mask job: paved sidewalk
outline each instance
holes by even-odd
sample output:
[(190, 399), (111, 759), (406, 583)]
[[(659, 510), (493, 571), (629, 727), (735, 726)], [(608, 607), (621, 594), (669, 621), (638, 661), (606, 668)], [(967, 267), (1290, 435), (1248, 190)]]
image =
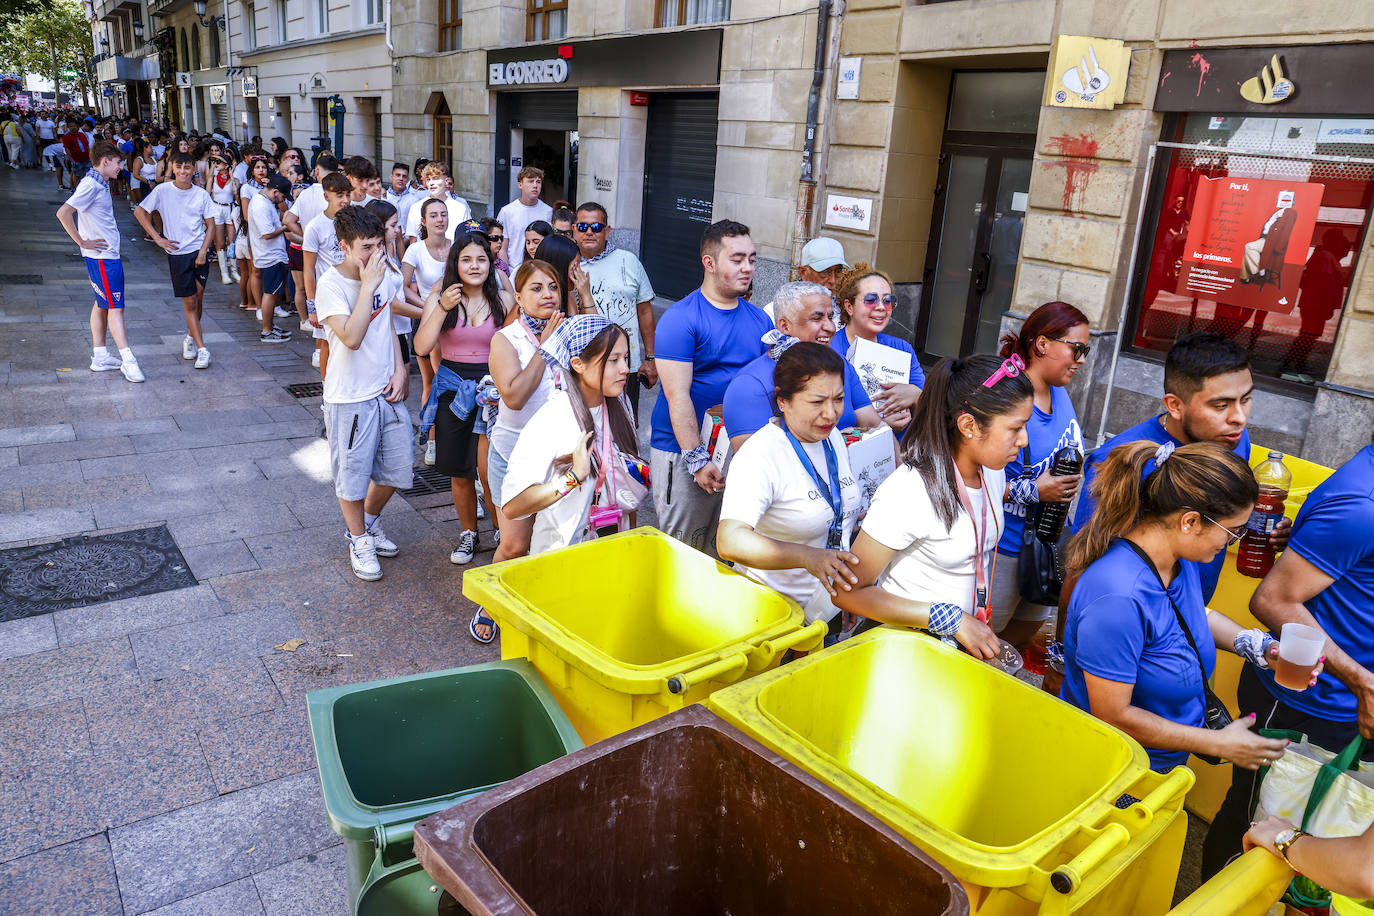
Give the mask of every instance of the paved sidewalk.
[[(143, 238), (123, 199), (114, 201), (123, 236), (129, 334), (148, 381), (131, 385), (116, 372), (88, 372), (90, 290), (81, 258), (53, 217), (63, 199), (50, 173), (0, 171), (0, 432), (0, 548), (166, 523), (198, 585), (0, 623), (0, 914), (344, 914), (344, 878), (341, 850), (323, 815), (303, 700), (310, 689), (494, 659), (497, 650), (475, 645), (466, 634), (472, 606), (460, 596), (461, 571), (447, 561), (458, 528), (447, 492), (411, 500), (395, 497), (383, 516), (386, 530), (402, 547), (379, 583), (361, 583), (351, 575), (319, 427), (319, 397), (298, 401), (284, 386), (319, 379), (308, 363), (312, 340), (297, 331), (289, 345), (261, 346), (252, 316), (237, 309), (237, 286), (221, 286), (214, 266), (203, 322), (215, 364), (199, 372), (181, 358), (182, 308), (170, 292), (164, 254)], [(272, 649), (296, 636), (307, 642), (294, 653)], [(25, 273), (41, 275), (39, 284), (13, 282)]]

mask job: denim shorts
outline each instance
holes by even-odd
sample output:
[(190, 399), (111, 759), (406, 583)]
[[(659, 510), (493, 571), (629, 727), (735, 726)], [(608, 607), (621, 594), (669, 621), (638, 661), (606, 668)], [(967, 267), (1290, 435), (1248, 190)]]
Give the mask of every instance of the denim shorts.
[(502, 487), (508, 464), (508, 459), (499, 452), (497, 448), (489, 445), (487, 469), (487, 485), (492, 503), (498, 507), (502, 505), (505, 498), (502, 493)]

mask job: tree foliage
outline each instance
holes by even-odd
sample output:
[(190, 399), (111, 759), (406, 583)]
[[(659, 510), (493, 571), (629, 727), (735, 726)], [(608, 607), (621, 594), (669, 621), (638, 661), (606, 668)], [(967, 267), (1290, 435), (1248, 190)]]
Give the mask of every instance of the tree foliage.
[[(91, 26), (80, 3), (75, 0), (1, 0), (7, 7), (26, 8), (4, 18), (9, 20), (10, 26), (0, 31), (0, 71), (22, 75), (30, 73), (41, 74), (56, 82), (65, 82), (69, 87), (86, 81), (86, 63), (93, 54)], [(61, 70), (74, 70), (81, 74), (81, 79), (61, 81)]]

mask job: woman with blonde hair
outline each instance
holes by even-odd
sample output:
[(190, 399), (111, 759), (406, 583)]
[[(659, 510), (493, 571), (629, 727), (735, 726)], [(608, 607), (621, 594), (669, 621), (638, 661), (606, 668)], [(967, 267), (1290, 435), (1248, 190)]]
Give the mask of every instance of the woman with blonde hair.
[(873, 395), (872, 403), (889, 426), (898, 431), (904, 430), (910, 421), (912, 412), (925, 384), (925, 376), (913, 347), (909, 342), (886, 332), (898, 300), (892, 280), (886, 273), (862, 262), (840, 275), (835, 286), (835, 297), (840, 306), (841, 326), (830, 341), (833, 348), (853, 364), (855, 341), (863, 339), (897, 349), (910, 355), (909, 379), (906, 383), (883, 382), (883, 392)]
[(1228, 724), (1217, 713), (1219, 703), (1208, 687), (1219, 649), (1230, 651), (1263, 668), (1277, 653), (1277, 641), (1260, 630), (1243, 630), (1236, 622), (1205, 607), (1198, 568), (1241, 537), (1257, 498), (1258, 486), (1249, 465), (1232, 451), (1214, 442), (1196, 442), (1175, 449), (1172, 443), (1135, 442), (1116, 447), (1103, 464), (1091, 488), (1098, 507), (1090, 523), (1069, 542), (1068, 565), (1072, 586), (1065, 629), (1066, 674), (1060, 697), (1123, 731), (1145, 746), (1153, 768), (1163, 772), (1185, 763), (1190, 753), (1254, 770), (1280, 758), (1288, 741), (1260, 737), (1253, 715)]

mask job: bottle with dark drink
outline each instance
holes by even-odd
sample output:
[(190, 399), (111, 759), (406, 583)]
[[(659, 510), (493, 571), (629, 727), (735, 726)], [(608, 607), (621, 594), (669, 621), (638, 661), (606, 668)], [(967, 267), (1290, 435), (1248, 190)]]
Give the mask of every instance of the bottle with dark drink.
[[(1057, 543), (1062, 531), (1071, 502), (1039, 503), (1036, 524), (1036, 534), (1042, 542), (1052, 544)], [(1059, 450), (1051, 464), (1050, 475), (1058, 477), (1079, 474), (1083, 468), (1084, 456), (1080, 448), (1073, 442)]]
[(1283, 453), (1271, 450), (1268, 458), (1254, 471), (1259, 487), (1258, 499), (1237, 550), (1236, 568), (1242, 575), (1262, 579), (1272, 568), (1277, 552), (1269, 546), (1269, 536), (1283, 518), (1287, 497), (1292, 483), (1292, 474), (1283, 461)]

